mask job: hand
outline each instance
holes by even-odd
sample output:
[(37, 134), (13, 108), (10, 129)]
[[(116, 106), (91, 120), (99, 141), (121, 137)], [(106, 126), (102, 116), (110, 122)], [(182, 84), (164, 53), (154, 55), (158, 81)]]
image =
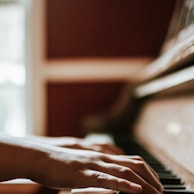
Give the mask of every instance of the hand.
[(27, 138), (37, 142), (45, 143), (51, 145), (62, 147), (70, 148), (75, 149), (90, 150), (104, 153), (111, 154), (118, 154), (116, 155), (125, 154), (123, 153), (125, 152), (115, 145), (110, 143), (106, 143), (92, 142), (86, 139), (73, 137), (44, 137), (32, 136)]
[(38, 159), (37, 161), (32, 169), (32, 174), (31, 178), (35, 181), (48, 186), (56, 188), (73, 188), (96, 187), (106, 188), (110, 189), (117, 190), (128, 193), (150, 193), (154, 194), (157, 193), (162, 193), (162, 188), (157, 175), (139, 156), (124, 156), (112, 155), (104, 154), (97, 152), (82, 150), (70, 149), (62, 148), (51, 146), (52, 148), (41, 160), (41, 164)]

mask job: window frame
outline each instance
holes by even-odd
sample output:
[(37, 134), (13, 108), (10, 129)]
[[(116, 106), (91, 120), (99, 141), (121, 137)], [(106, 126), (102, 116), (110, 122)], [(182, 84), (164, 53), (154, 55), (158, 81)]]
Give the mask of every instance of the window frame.
[(46, 56), (46, 0), (27, 0), (26, 11), (26, 49), (27, 53), (26, 57), (27, 71), (27, 87), (26, 91), (27, 119), (28, 133), (38, 135), (46, 135), (47, 117), (46, 119), (47, 106), (46, 102), (47, 98), (46, 93), (46, 83), (51, 82), (63, 83), (70, 82), (100, 82), (105, 81), (110, 82), (125, 81), (127, 82), (132, 80), (135, 73), (137, 72), (152, 60), (153, 58), (142, 56), (144, 57), (114, 58), (93, 58), (71, 59), (47, 59)]

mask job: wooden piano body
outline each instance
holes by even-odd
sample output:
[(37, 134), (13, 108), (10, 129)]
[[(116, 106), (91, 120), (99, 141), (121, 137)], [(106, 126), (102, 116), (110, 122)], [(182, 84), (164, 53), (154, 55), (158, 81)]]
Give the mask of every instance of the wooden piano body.
[[(179, 75), (186, 76), (187, 79), (191, 73), (192, 75), (190, 80), (180, 82), (178, 85), (172, 86), (168, 89), (163, 89), (160, 94), (158, 93), (148, 98), (142, 107), (139, 115), (135, 125), (135, 135), (139, 142), (148, 150), (161, 161), (184, 181), (188, 187), (194, 189), (194, 66), (192, 66), (178, 72), (168, 76), (168, 84), (171, 84), (173, 82), (177, 82), (173, 79), (179, 79), (176, 81), (180, 81), (181, 77), (174, 78), (175, 75)], [(162, 84), (166, 84), (164, 82), (164, 78), (161, 78)], [(156, 83), (160, 85), (160, 82)]]
[[(137, 141), (160, 161), (183, 181), (190, 189), (194, 190), (194, 65), (170, 75), (162, 77), (149, 83), (140, 86), (142, 91), (144, 87), (150, 87), (156, 84), (157, 88), (162, 88), (162, 90), (145, 97), (144, 101), (139, 111), (139, 114), (134, 125), (134, 135)], [(192, 74), (191, 79), (182, 81), (182, 82), (177, 84), (181, 79), (180, 75), (185, 76), (189, 79), (189, 74)], [(165, 85), (170, 85), (170, 88), (169, 88)]]

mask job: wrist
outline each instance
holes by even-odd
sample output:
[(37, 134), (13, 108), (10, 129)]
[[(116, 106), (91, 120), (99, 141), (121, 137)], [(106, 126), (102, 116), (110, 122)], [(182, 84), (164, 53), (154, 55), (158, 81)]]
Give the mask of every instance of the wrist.
[(40, 163), (38, 162), (42, 160), (40, 159), (43, 158), (44, 152), (36, 148), (33, 144), (27, 143), (24, 139), (20, 138), (0, 137), (0, 153), (1, 151), (0, 160), (0, 172), (1, 170), (0, 177), (0, 181), (4, 181), (13, 179), (18, 178), (31, 178), (33, 171), (36, 167), (36, 163)]

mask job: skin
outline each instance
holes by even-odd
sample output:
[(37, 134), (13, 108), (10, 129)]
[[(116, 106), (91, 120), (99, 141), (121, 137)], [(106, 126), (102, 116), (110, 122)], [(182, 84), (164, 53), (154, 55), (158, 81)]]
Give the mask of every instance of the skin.
[(125, 154), (123, 150), (113, 144), (107, 143), (101, 143), (92, 141), (92, 142), (86, 138), (85, 139), (81, 138), (73, 137), (55, 137), (37, 136), (29, 136), (25, 138), (31, 140), (41, 143), (43, 143), (56, 146), (70, 148), (77, 149), (90, 150), (104, 153), (118, 155), (123, 155)]
[[(61, 147), (51, 144), (45, 143), (38, 141), (21, 138), (5, 137), (0, 137), (0, 181), (10, 180), (16, 178), (26, 178), (52, 188), (75, 188), (94, 187), (98, 187), (122, 191), (128, 193), (162, 193), (162, 187), (156, 174), (144, 161), (140, 156), (132, 156), (108, 154), (86, 149), (86, 150)], [(81, 149), (82, 145), (80, 145)]]

